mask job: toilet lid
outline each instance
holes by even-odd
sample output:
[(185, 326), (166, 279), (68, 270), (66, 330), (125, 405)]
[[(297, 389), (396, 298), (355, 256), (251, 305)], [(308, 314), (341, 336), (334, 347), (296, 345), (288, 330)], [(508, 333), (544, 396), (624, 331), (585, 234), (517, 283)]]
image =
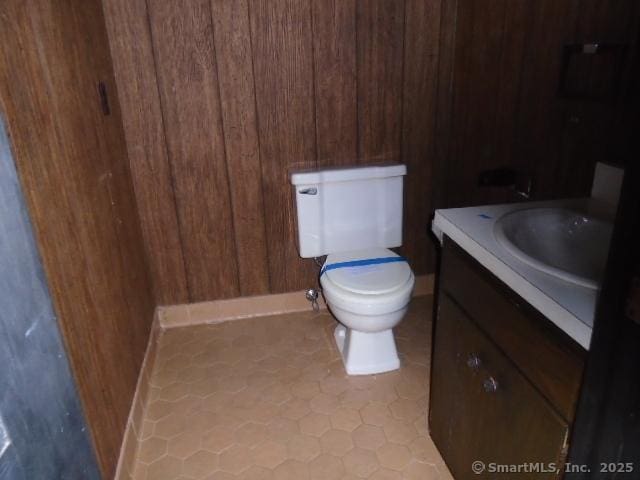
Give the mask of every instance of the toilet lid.
[[(406, 261), (395, 261), (395, 262), (366, 265), (350, 266), (326, 270), (323, 274), (336, 285), (351, 292), (362, 294), (381, 294), (393, 291), (404, 285), (411, 278), (411, 269)], [(327, 258), (323, 268), (339, 263), (380, 258), (385, 259), (390, 257), (401, 258), (398, 254), (384, 248), (373, 248), (363, 250), (331, 254)]]

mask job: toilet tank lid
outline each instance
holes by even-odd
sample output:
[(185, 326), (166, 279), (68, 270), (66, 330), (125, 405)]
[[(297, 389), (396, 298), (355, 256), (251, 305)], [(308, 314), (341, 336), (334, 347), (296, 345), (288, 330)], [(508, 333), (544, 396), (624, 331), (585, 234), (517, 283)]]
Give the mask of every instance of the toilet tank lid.
[(291, 175), (291, 183), (294, 185), (304, 185), (334, 182), (340, 182), (393, 177), (406, 175), (407, 171), (405, 164), (392, 164), (394, 165), (356, 167), (334, 168), (309, 170), (296, 172)]

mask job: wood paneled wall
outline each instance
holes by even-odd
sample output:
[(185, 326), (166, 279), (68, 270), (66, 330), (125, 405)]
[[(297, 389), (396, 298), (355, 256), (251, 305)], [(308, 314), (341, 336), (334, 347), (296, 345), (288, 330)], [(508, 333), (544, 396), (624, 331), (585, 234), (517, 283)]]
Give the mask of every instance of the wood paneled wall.
[[(479, 3), (459, 0), (448, 2), (449, 17), (443, 17), (442, 31), (452, 32), (452, 44), (442, 46), (442, 59), (451, 58), (450, 71), (442, 70), (441, 75), (449, 75), (448, 82), (440, 84), (438, 119), (439, 135), (437, 149), (446, 191), (439, 196), (439, 203), (451, 207), (519, 200), (510, 189), (478, 187), (478, 174), (483, 170), (511, 165), (523, 178), (522, 187), (531, 177), (534, 199), (589, 195), (595, 162), (620, 160), (612, 155), (617, 117), (621, 111), (622, 95), (615, 102), (565, 98), (559, 94), (563, 48), (566, 44), (599, 43), (627, 44), (630, 54), (635, 46), (638, 25), (639, 3), (635, 0), (608, 1), (604, 0), (487, 0)], [(589, 74), (598, 75), (597, 66)], [(629, 78), (623, 74), (623, 84)]]
[(617, 105), (563, 99), (558, 95), (563, 45), (595, 41), (634, 44), (639, 4), (634, 0), (489, 0), (483, 2), (418, 0), (104, 0), (142, 226), (159, 303), (173, 303), (296, 290), (315, 284), (315, 270), (310, 261), (299, 259), (296, 248), (295, 208), (288, 174), (297, 169), (326, 166), (402, 162), (407, 164), (404, 244), (402, 248), (417, 274), (434, 271), (433, 248), (426, 231), (433, 208), (517, 200), (511, 188), (478, 188), (478, 173), (487, 169), (511, 165), (524, 180), (531, 177), (536, 198), (586, 194), (596, 160), (607, 159)]
[[(0, 3), (0, 106), (5, 115), (10, 137), (59, 323), (104, 478), (112, 478), (152, 320), (154, 305), (128, 163), (101, 3), (97, 0), (51, 2), (44, 0), (8, 0)], [(110, 115), (103, 114), (98, 86), (102, 81), (112, 101)]]
[(314, 285), (316, 272), (311, 260), (299, 259), (296, 244), (295, 210), (289, 176), (294, 170), (322, 166), (403, 162), (408, 165), (404, 251), (418, 274), (433, 270), (433, 258), (426, 232), (432, 203), (432, 155), (440, 32), (440, 0), (104, 0), (104, 4), (142, 226), (159, 303), (174, 303), (295, 290)]

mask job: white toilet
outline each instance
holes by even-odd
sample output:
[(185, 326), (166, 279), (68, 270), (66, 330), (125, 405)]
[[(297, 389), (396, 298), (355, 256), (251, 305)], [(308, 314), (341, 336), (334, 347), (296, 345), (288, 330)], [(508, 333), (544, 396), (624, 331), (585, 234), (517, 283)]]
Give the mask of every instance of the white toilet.
[(407, 174), (405, 165), (347, 168), (307, 171), (292, 174), (291, 181), (296, 191), (299, 248), (301, 258), (327, 256), (319, 277), (325, 299), (331, 311), (339, 322), (334, 335), (348, 374), (359, 375), (379, 373), (398, 369), (400, 365), (392, 330), (402, 319), (407, 311), (415, 281), (414, 276), (406, 260), (388, 249), (402, 245), (403, 191), (403, 176)]

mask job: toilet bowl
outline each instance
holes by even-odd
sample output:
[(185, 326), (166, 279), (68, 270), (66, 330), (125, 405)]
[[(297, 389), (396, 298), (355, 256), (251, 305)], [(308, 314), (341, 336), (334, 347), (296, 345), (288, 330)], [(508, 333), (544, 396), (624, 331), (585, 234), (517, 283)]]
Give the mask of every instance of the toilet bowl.
[(335, 329), (336, 344), (342, 355), (347, 374), (354, 375), (381, 373), (399, 368), (400, 364), (392, 331), (406, 313), (415, 281), (414, 276), (406, 260), (389, 249), (402, 246), (403, 192), (403, 178), (407, 173), (406, 165), (390, 165), (340, 167), (292, 172), (291, 182), (295, 190), (299, 254), (303, 258), (316, 258), (327, 255), (320, 276), (320, 282), (327, 305), (340, 324)]
[(339, 323), (334, 332), (336, 344), (342, 356), (346, 371), (350, 375), (362, 375), (386, 372), (398, 369), (400, 365), (392, 329), (402, 320), (408, 308), (415, 282), (415, 278), (406, 260), (390, 250), (383, 248), (373, 248), (362, 250), (329, 255), (321, 271), (320, 282), (327, 305)]

